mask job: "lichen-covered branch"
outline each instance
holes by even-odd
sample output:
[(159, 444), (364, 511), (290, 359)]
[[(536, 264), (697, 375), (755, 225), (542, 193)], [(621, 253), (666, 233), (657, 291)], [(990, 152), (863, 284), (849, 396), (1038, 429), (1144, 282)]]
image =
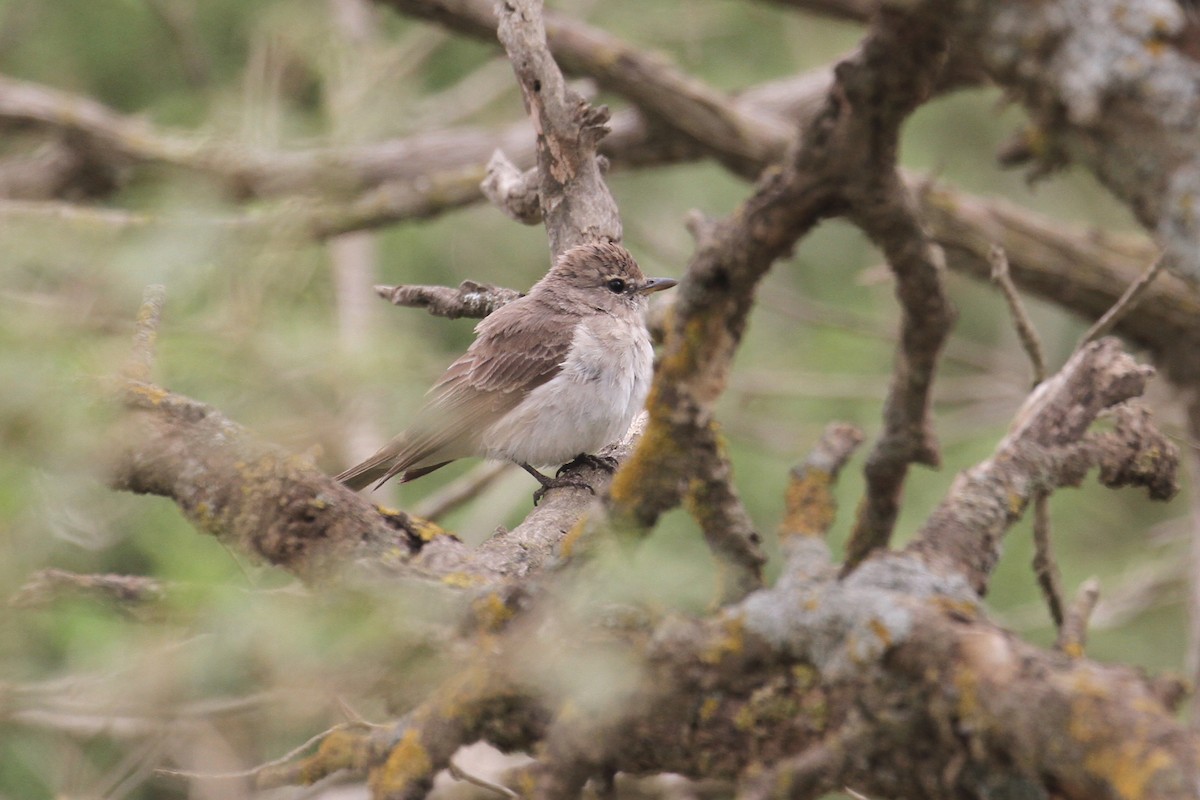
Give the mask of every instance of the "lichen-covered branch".
[(795, 537), (824, 539), (832, 526), (836, 509), (832, 488), (842, 468), (863, 441), (863, 432), (856, 427), (845, 423), (831, 423), (826, 428), (820, 440), (804, 462), (792, 468), (785, 499), (785, 512), (778, 529), (778, 536), (786, 548)]
[(1200, 283), (1200, 218), (1194, 198), (1200, 194), (1200, 158), (1195, 147), (1200, 128), (1200, 64), (1171, 45), (1186, 23), (1185, 9), (1171, 0), (1149, 0), (1132, 6), (1119, 0), (1065, 0), (1030, 2), (1025, 1), (1000, 4), (955, 3), (962, 15), (958, 29), (994, 80), (1015, 95), (1034, 119), (1045, 152), (1061, 155), (1086, 166), (1154, 232), (1166, 253), (1169, 268)]
[[(660, 364), (648, 404), (652, 420), (643, 444), (612, 487), (615, 517), (635, 526), (650, 526), (662, 512), (677, 504), (691, 473), (689, 455), (710, 423), (712, 405), (723, 390), (751, 306), (755, 287), (772, 263), (823, 218), (847, 211), (882, 180), (874, 170), (894, 157), (895, 131), (906, 113), (925, 97), (928, 77), (936, 73), (940, 53), (937, 15), (924, 8), (924, 13), (898, 14), (875, 27), (861, 51), (840, 67), (822, 112), (803, 130), (798, 143), (780, 170), (768, 174), (733, 216), (706, 227), (677, 297)], [(910, 334), (921, 339), (921, 350), (910, 341), (901, 347), (919, 362), (904, 374), (904, 387), (894, 408), (920, 406), (919, 423), (924, 424), (925, 388), (931, 376), (924, 361), (934, 359), (945, 327), (945, 314), (934, 314), (929, 321), (914, 321)], [(917, 225), (906, 211), (890, 222), (900, 193), (861, 213), (886, 246), (907, 265), (925, 256), (924, 246), (904, 237)], [(894, 86), (895, 66), (889, 62), (888, 53), (907, 62), (917, 74)], [(937, 289), (938, 280), (923, 272), (910, 286)], [(938, 310), (941, 295), (913, 300)], [(879, 108), (859, 104), (885, 94), (888, 101)], [(907, 228), (888, 233), (899, 218), (907, 221)], [(855, 84), (849, 91), (843, 81)]]
[(213, 535), (237, 551), (282, 568), (311, 583), (331, 579), (360, 562), (378, 570), (413, 576), (421, 575), (429, 563), (439, 563), (441, 575), (466, 571), (485, 581), (488, 573), (474, 566), (463, 544), (439, 527), (397, 511), (382, 511), (325, 475), (309, 461), (264, 442), (211, 407), (146, 383), (126, 382), (122, 389), (122, 401), (127, 409), (113, 436), (112, 454), (107, 469), (109, 483), (116, 489), (171, 498), (197, 530)]
[[(1029, 397), (992, 458), (960, 475), (939, 507), (928, 518), (907, 550), (937, 568), (962, 575), (982, 595), (999, 556), (1002, 537), (1038, 493), (1067, 485), (1077, 485), (1092, 467), (1100, 467), (1100, 480), (1107, 485), (1143, 485), (1154, 498), (1167, 499), (1177, 490), (1178, 449), (1149, 423), (1147, 411), (1119, 405), (1141, 394), (1153, 370), (1138, 364), (1112, 339), (1105, 339), (1082, 348), (1056, 375), (1039, 386)], [(1088, 427), (1101, 413), (1115, 408), (1115, 431), (1086, 436)]]

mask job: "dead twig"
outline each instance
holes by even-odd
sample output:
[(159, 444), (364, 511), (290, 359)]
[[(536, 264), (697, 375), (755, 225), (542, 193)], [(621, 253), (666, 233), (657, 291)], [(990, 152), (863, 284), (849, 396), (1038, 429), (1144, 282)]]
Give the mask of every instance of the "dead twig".
[[(1049, 493), (1039, 491), (1034, 502), (1033, 537), (1036, 552), (1031, 565), (1055, 626), (1062, 632), (1064, 620), (1064, 606), (1060, 571), (1053, 554), (1049, 510)], [(1033, 374), (1032, 387), (1035, 388), (1046, 379), (1046, 364), (1041, 340), (1012, 280), (1007, 254), (1001, 246), (993, 243), (988, 254), (992, 281), (999, 285), (1007, 303), (1020, 341), (1029, 359)]]
[(502, 306), (522, 296), (521, 291), (465, 280), (456, 288), (440, 286), (419, 285), (375, 286), (375, 292), (394, 305), (426, 309), (431, 315), (454, 319), (462, 317), (473, 318), (483, 318)]
[(991, 266), (991, 278), (1001, 289), (1010, 310), (1019, 338), (1032, 366), (1033, 374), (1032, 386), (1037, 387), (1045, 378), (1047, 373), (1043, 347), (1038, 333), (1021, 300), (1016, 287), (1012, 280), (1007, 255), (1001, 246), (993, 244), (989, 250), (988, 259)]
[(1083, 657), (1086, 643), (1088, 623), (1099, 599), (1099, 581), (1093, 576), (1080, 585), (1075, 598), (1065, 616), (1065, 620), (1061, 623), (1055, 645), (1056, 649), (1076, 659)]
[(1054, 623), (1061, 633), (1064, 623), (1064, 608), (1061, 573), (1053, 554), (1049, 513), (1049, 492), (1040, 492), (1036, 497), (1034, 503), (1033, 535), (1035, 553), (1032, 564), (1038, 583)]
[(128, 380), (144, 382), (150, 382), (155, 358), (155, 345), (167, 291), (163, 285), (150, 285), (145, 288), (142, 303), (137, 316), (132, 348), (129, 356), (122, 370), (122, 376)]
[(1090, 328), (1081, 338), (1077, 347), (1081, 347), (1106, 335), (1137, 305), (1150, 286), (1165, 266), (1166, 258), (1164, 254), (1160, 254), (1150, 265), (1126, 290), (1111, 308), (1098, 320)]
[(358, 722), (345, 722), (334, 726), (315, 735), (278, 758), (243, 770), (215, 773), (161, 768), (154, 770), (158, 774), (171, 777), (193, 779), (214, 779), (255, 778), (269, 770), (288, 765), (313, 746), (328, 739), (336, 733), (353, 729), (363, 729), (364, 725)]
[(500, 462), (494, 461), (481, 464), (422, 500), (414, 507), (413, 514), (418, 517), (435, 522), (445, 515), (477, 497), (512, 466), (509, 462)]
[(457, 780), (463, 781), (496, 793), (509, 798), (518, 798), (520, 795), (505, 786), (476, 776), (462, 769), (451, 759), (447, 768), (450, 775)]
[(37, 608), (47, 606), (65, 595), (79, 595), (99, 598), (114, 602), (119, 609), (136, 614), (145, 607), (154, 605), (163, 600), (167, 592), (167, 586), (161, 581), (147, 577), (115, 574), (81, 574), (59, 569), (44, 569), (33, 574), (8, 600), (9, 606), (15, 608)]

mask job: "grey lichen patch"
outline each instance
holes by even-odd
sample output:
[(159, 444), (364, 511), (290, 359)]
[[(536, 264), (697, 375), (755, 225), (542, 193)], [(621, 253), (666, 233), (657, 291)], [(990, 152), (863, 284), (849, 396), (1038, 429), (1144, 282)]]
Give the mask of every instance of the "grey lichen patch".
[[(1104, 112), (1109, 97), (1118, 92), (1132, 92), (1162, 109), (1165, 118), (1190, 127), (1196, 126), (1196, 83), (1180, 80), (1178, 65), (1167, 62), (1183, 57), (1163, 45), (1165, 39), (1179, 32), (1184, 23), (1182, 8), (1169, 0), (1064, 0), (1042, 7), (1033, 15), (1024, 3), (1004, 4), (995, 18), (993, 58), (1018, 74), (1042, 70), (1045, 51), (1054, 51), (1049, 66), (1069, 119), (1079, 125), (1094, 124)], [(1114, 37), (1114, 27), (1122, 34)]]
[(1196, 286), (1200, 286), (1200, 249), (1195, 245), (1200, 239), (1200, 162), (1194, 160), (1173, 172), (1169, 182), (1166, 200), (1165, 212), (1160, 219), (1158, 233), (1167, 251), (1168, 265), (1177, 274), (1192, 282)]
[(829, 680), (850, 679), (865, 665), (878, 660), (891, 647), (906, 640), (913, 626), (913, 615), (906, 600), (900, 595), (877, 587), (831, 581), (820, 584), (782, 584), (771, 590), (755, 593), (742, 604), (745, 628), (749, 632), (766, 640), (776, 649), (794, 658), (814, 665), (819, 672)]
[(909, 555), (898, 553), (890, 555), (886, 560), (868, 561), (844, 581), (848, 586), (861, 585), (918, 599), (937, 597), (978, 605), (979, 599), (967, 580), (959, 574), (930, 570), (926, 563)]
[(774, 588), (753, 594), (741, 606), (745, 631), (764, 638), (772, 647), (816, 668), (825, 679), (852, 678), (863, 666), (879, 660), (889, 648), (904, 643), (912, 629), (916, 604), (932, 599), (951, 601), (955, 608), (979, 611), (979, 599), (964, 577), (932, 570), (918, 558), (895, 552), (884, 559), (869, 560), (841, 582), (830, 577), (827, 563), (804, 575), (788, 571)]

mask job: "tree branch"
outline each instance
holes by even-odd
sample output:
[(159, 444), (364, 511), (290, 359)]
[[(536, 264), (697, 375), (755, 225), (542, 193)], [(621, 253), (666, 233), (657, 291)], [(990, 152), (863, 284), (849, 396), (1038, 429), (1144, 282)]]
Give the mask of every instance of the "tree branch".
[(1142, 485), (1153, 498), (1169, 498), (1176, 490), (1177, 448), (1149, 425), (1147, 411), (1119, 410), (1115, 433), (1085, 437), (1087, 429), (1100, 413), (1141, 394), (1153, 370), (1139, 365), (1121, 351), (1114, 339), (1105, 339), (1083, 348), (1052, 378), (1043, 383), (1025, 402), (1006, 438), (999, 444), (992, 458), (960, 475), (946, 498), (925, 523), (906, 550), (938, 568), (963, 575), (980, 594), (985, 593), (989, 577), (999, 557), (1002, 537), (1037, 493), (1066, 485), (1076, 485), (1093, 466), (1101, 467), (1100, 480), (1107, 485)]
[(1077, 6), (1068, 0), (1021, 2), (999, 5), (956, 3), (963, 16), (959, 29), (991, 77), (1017, 97), (1031, 115), (1047, 148), (1085, 165), (1155, 233), (1164, 248), (1169, 268), (1194, 282), (1200, 281), (1200, 222), (1191, 199), (1200, 194), (1200, 168), (1194, 143), (1200, 127), (1200, 65), (1169, 45), (1186, 23), (1184, 9), (1169, 0), (1146, 0), (1132, 14), (1119, 0), (1097, 0), (1084, 16), (1073, 13)]
[(605, 107), (595, 108), (568, 87), (547, 46), (541, 0), (508, 0), (500, 5), (498, 35), (508, 54), (524, 96), (526, 107), (537, 135), (538, 195), (553, 258), (577, 245), (592, 241), (621, 241), (621, 227), (615, 203), (603, 179), (597, 155), (598, 142), (607, 132), (608, 111)]

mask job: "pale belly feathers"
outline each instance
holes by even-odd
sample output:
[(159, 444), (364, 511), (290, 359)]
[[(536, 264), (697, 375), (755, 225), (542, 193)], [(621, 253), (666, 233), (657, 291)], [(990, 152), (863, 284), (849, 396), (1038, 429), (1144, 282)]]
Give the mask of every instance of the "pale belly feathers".
[[(612, 316), (589, 319), (577, 328), (570, 353), (559, 374), (533, 391), (512, 411), (485, 432), (481, 440), (486, 457), (542, 466), (562, 464), (582, 453), (593, 453), (622, 437), (643, 407), (652, 377), (653, 350), (645, 326), (640, 320), (614, 326)], [(604, 332), (598, 332), (598, 322), (603, 322)]]

